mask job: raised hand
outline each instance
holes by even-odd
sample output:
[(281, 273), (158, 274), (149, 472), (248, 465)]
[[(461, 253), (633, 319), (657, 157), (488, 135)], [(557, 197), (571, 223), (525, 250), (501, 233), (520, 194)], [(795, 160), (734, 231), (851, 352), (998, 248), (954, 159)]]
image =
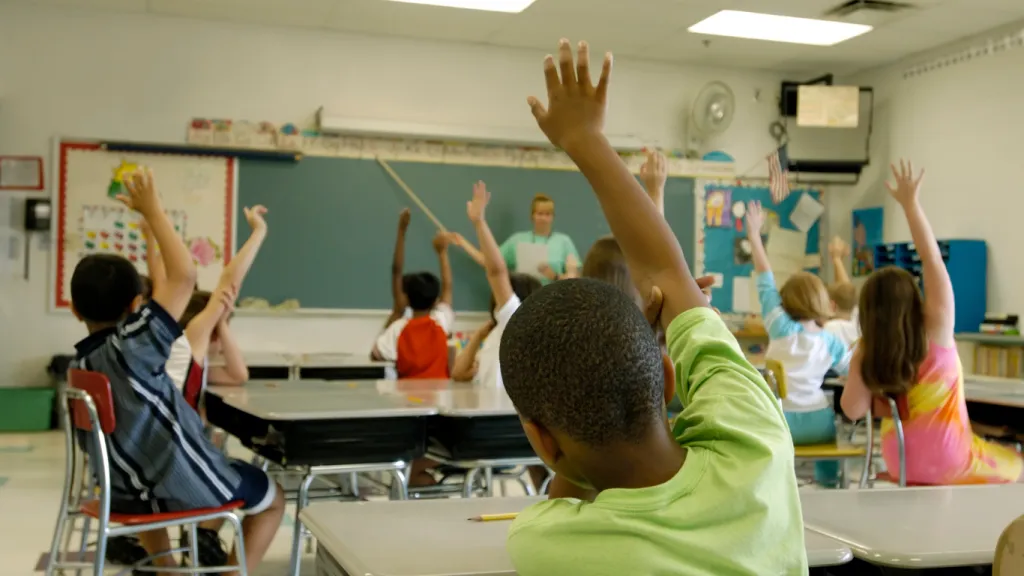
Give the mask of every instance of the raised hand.
[(850, 255), (850, 246), (843, 239), (836, 235), (830, 242), (828, 246), (829, 255), (834, 259), (842, 259)]
[(268, 212), (267, 208), (262, 205), (257, 205), (251, 208), (244, 208), (244, 214), (249, 225), (253, 231), (266, 231), (267, 227), (267, 224), (263, 216)]
[(479, 181), (474, 184), (473, 193), (473, 197), (471, 201), (467, 202), (467, 213), (469, 220), (475, 224), (481, 222), (485, 219), (485, 211), (491, 195), (488, 191), (484, 182)]
[(399, 216), (399, 229), (403, 231), (407, 230), (411, 220), (411, 212), (409, 208), (404, 208), (401, 212)]
[(536, 97), (529, 97), (528, 102), (540, 128), (554, 145), (570, 153), (581, 143), (602, 134), (607, 106), (607, 94), (612, 65), (612, 54), (606, 54), (598, 84), (594, 86), (591, 80), (589, 46), (584, 42), (580, 42), (577, 49), (576, 61), (574, 66), (572, 49), (568, 40), (562, 39), (559, 46), (557, 69), (554, 57), (548, 55), (543, 63), (548, 95), (547, 107)]
[(764, 223), (764, 214), (762, 210), (761, 203), (758, 201), (752, 201), (748, 203), (746, 216), (748, 231), (748, 235), (753, 235), (760, 236)]
[(663, 190), (667, 179), (667, 159), (663, 154), (656, 150), (648, 150), (646, 160), (642, 165), (640, 169), (640, 178), (648, 192), (659, 191)]
[(439, 231), (436, 234), (433, 240), (433, 247), (437, 253), (441, 253), (447, 250), (452, 241), (452, 237), (450, 233), (446, 233)]
[(895, 179), (895, 184), (891, 184), (887, 181), (886, 186), (890, 193), (899, 204), (904, 207), (911, 205), (917, 201), (920, 186), (924, 176), (923, 169), (915, 178), (912, 163), (901, 159), (898, 170), (896, 164), (891, 164), (891, 170)]
[(128, 194), (121, 194), (115, 197), (127, 207), (138, 212), (147, 218), (162, 212), (162, 208), (159, 196), (156, 190), (152, 171), (148, 168), (135, 171), (125, 177), (123, 181)]

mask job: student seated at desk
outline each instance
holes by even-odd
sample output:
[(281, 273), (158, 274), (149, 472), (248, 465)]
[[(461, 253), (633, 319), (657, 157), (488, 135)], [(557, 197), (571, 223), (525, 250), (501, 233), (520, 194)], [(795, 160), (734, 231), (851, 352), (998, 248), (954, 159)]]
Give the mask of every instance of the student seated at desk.
[[(179, 346), (180, 339), (175, 343), (167, 368), (168, 372), (182, 390), (190, 404), (200, 405), (198, 401), (205, 391), (194, 389), (194, 382), (206, 380), (215, 385), (230, 386), (243, 384), (249, 380), (248, 369), (243, 355), (231, 331), (230, 323), (238, 291), (266, 237), (268, 228), (264, 216), (267, 211), (262, 205), (243, 209), (251, 230), (249, 237), (222, 272), (214, 293), (200, 290), (195, 291), (180, 321), (185, 333), (187, 346)], [(205, 379), (188, 378), (192, 370), (205, 370), (209, 373)], [(221, 358), (224, 365), (210, 366), (210, 358)]]
[[(809, 272), (800, 272), (790, 277), (781, 289), (777, 288), (761, 235), (764, 218), (760, 203), (755, 201), (748, 204), (747, 217), (747, 234), (751, 245), (757, 288), (769, 342), (765, 358), (780, 362), (785, 370), (786, 392), (782, 405), (795, 445), (812, 445), (832, 442), (836, 439), (835, 413), (822, 389), (825, 376), (830, 369), (845, 374), (849, 363), (849, 351), (839, 338), (822, 328), (830, 315), (830, 302), (827, 290), (821, 279)], [(835, 461), (820, 461), (815, 463), (815, 480), (826, 487), (838, 484), (839, 463)]]
[(433, 244), (440, 262), (441, 281), (431, 272), (417, 272), (403, 275), (405, 238), (411, 216), (406, 208), (400, 215), (392, 269), (392, 286), (393, 308), (383, 331), (377, 339), (371, 354), (373, 360), (395, 362), (398, 378), (421, 379), (441, 379), (449, 377), (448, 340), (454, 321), (452, 279), (448, 248), (452, 236), (438, 232)]
[[(78, 263), (71, 279), (72, 310), (85, 323), (90, 335), (76, 345), (75, 368), (101, 372), (109, 379), (118, 427), (107, 438), (112, 457), (111, 509), (123, 513), (156, 513), (219, 507), (240, 499), (248, 516), (243, 521), (246, 565), (251, 572), (262, 559), (279, 526), (284, 510), (283, 492), (262, 470), (238, 461), (230, 461), (205, 438), (201, 421), (164, 370), (172, 344), (182, 333), (175, 318), (181, 315), (194, 289), (196, 273), (192, 258), (164, 211), (150, 173), (135, 172), (124, 181), (129, 194), (118, 198), (129, 208), (142, 213), (163, 249), (167, 275), (165, 283), (155, 285), (152, 300), (141, 306), (141, 283), (134, 265), (120, 255), (89, 255)], [(140, 535), (144, 547), (151, 555), (171, 548), (166, 529)], [(175, 567), (174, 558), (166, 555), (155, 562), (162, 567)]]
[(861, 337), (857, 317), (857, 293), (856, 288), (852, 283), (845, 267), (845, 257), (849, 255), (850, 249), (849, 245), (839, 237), (835, 237), (828, 248), (835, 273), (835, 281), (828, 289), (832, 307), (832, 318), (824, 324), (824, 329), (837, 337), (848, 349), (852, 349), (855, 342)]
[[(474, 333), (467, 345), (462, 349), (456, 359), (451, 378), (457, 381), (469, 381), (489, 387), (503, 388), (499, 359), (499, 347), (502, 333), (509, 320), (525, 299), (541, 288), (541, 282), (531, 275), (519, 273), (510, 274), (498, 245), (486, 221), (485, 212), (490, 196), (483, 181), (474, 185), (472, 200), (467, 203), (467, 213), (477, 232), (481, 256), (491, 290), (491, 320)], [(462, 246), (471, 246), (461, 235), (455, 235), (455, 242)]]
[[(892, 166), (896, 185), (886, 183), (889, 191), (902, 208), (921, 262), (926, 299), (922, 297), (916, 278), (906, 271), (895, 267), (884, 268), (873, 272), (861, 290), (859, 320), (862, 336), (857, 347), (840, 404), (848, 418), (859, 419), (865, 415), (875, 398), (895, 397), (904, 428), (907, 483), (936, 485), (1020, 482), (1024, 479), (1024, 462), (1021, 455), (1011, 448), (983, 440), (972, 432), (964, 394), (963, 373), (954, 338), (955, 300), (952, 285), (937, 242), (918, 198), (923, 172), (916, 176), (911, 165), (901, 160), (899, 168)], [(891, 417), (882, 421), (882, 454), (889, 472), (895, 479), (899, 473), (898, 439)], [(880, 401), (875, 415), (889, 414), (889, 407)]]
[[(591, 184), (642, 293), (653, 295), (643, 314), (623, 292), (607, 283), (588, 279), (567, 280), (550, 285), (530, 297), (508, 323), (500, 350), (503, 378), (535, 452), (570, 485), (597, 492), (593, 502), (557, 497), (524, 510), (509, 529), (508, 552), (519, 576), (559, 574), (617, 575), (628, 574), (807, 574), (803, 527), (793, 463), (793, 447), (782, 412), (763, 378), (744, 357), (736, 341), (692, 277), (676, 237), (602, 133), (611, 60), (608, 56), (597, 89), (590, 85), (587, 46), (581, 43), (578, 69), (566, 40), (560, 45), (561, 79), (551, 56), (545, 62), (550, 108), (531, 98), (534, 115), (551, 142), (567, 152)], [(664, 407), (674, 391), (684, 396), (684, 410), (669, 430)], [(670, 358), (663, 355), (648, 321), (658, 322), (666, 331)]]

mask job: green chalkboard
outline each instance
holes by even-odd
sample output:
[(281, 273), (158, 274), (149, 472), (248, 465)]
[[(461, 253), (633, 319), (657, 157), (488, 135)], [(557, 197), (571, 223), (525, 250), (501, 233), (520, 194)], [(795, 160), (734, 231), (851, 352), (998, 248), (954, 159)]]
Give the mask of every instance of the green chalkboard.
[[(259, 160), (241, 160), (239, 178), (239, 206), (262, 204), (268, 207), (269, 235), (242, 289), (240, 296), (263, 298), (274, 304), (290, 298), (298, 299), (303, 308), (355, 309), (390, 309), (390, 268), (399, 211), (411, 206), (413, 217), (407, 238), (405, 271), (438, 270), (437, 258), (430, 244), (436, 229), (375, 160), (312, 157), (293, 164)], [(391, 165), (449, 230), (458, 231), (476, 244), (476, 237), (464, 211), (474, 182), (483, 179), (493, 195), (486, 216), (499, 243), (513, 232), (530, 229), (530, 200), (539, 191), (551, 196), (556, 204), (555, 229), (572, 237), (582, 257), (596, 239), (610, 231), (588, 183), (579, 172), (567, 171), (392, 161)], [(688, 261), (693, 262), (695, 232), (694, 180), (688, 178), (670, 178), (666, 193), (666, 217), (680, 240)], [(455, 246), (451, 250), (456, 310), (487, 311), (491, 295), (482, 269)], [(246, 239), (248, 227), (240, 210), (237, 218), (239, 246)]]

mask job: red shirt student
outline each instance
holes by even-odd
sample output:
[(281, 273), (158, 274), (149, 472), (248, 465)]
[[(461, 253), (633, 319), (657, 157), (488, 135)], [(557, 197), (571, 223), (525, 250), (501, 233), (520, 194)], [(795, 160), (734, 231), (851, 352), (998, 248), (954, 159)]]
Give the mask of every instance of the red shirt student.
[(398, 377), (402, 379), (449, 379), (448, 338), (454, 323), (454, 312), (452, 308), (452, 274), (447, 250), (451, 238), (449, 234), (438, 233), (433, 243), (440, 262), (441, 278), (430, 272), (418, 272), (403, 275), (405, 238), (411, 214), (407, 208), (400, 214), (397, 239), (392, 268), (392, 285), (393, 309), (385, 328), (376, 341), (371, 355), (372, 359), (395, 362)]

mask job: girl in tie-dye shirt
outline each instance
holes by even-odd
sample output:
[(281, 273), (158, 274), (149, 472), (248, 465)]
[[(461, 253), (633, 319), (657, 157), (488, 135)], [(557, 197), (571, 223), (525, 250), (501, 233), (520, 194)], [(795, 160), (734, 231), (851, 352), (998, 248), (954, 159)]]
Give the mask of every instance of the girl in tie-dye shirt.
[[(923, 172), (915, 177), (912, 166), (902, 161), (892, 168), (897, 184), (887, 186), (904, 211), (919, 256), (927, 301), (921, 296), (915, 277), (903, 269), (891, 267), (874, 272), (861, 290), (859, 321), (862, 338), (856, 349), (841, 402), (844, 413), (852, 419), (863, 418), (874, 399), (887, 396), (896, 398), (905, 430), (907, 483), (936, 485), (1020, 482), (1024, 470), (1024, 460), (1018, 452), (1006, 446), (986, 441), (973, 434), (967, 412), (962, 371), (954, 340), (954, 293), (938, 245), (917, 197)], [(882, 454), (891, 475), (895, 476), (899, 469), (898, 444), (892, 419), (887, 417), (882, 424)]]

